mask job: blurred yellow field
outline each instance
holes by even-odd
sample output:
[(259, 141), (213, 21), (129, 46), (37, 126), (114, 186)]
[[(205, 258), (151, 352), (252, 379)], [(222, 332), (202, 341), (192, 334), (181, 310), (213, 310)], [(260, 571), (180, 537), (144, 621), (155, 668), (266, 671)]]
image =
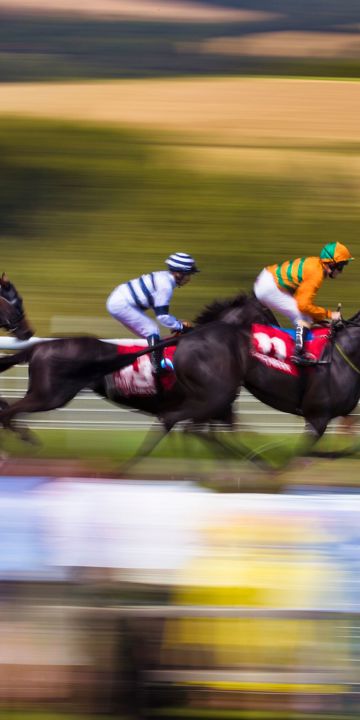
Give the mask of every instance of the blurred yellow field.
[(333, 142), (360, 142), (360, 95), (358, 82), (295, 79), (231, 78), (197, 78), (170, 80), (136, 80), (60, 83), (12, 83), (0, 85), (0, 113), (26, 116), (88, 121), (121, 125), (195, 136), (205, 144), (236, 145), (259, 143), (266, 145), (281, 144), (288, 145), (319, 144)]
[(254, 33), (248, 36), (236, 37), (216, 37), (206, 40), (201, 43), (192, 43), (192, 48), (201, 53), (213, 53), (221, 55), (233, 55), (261, 57), (283, 57), (287, 58), (300, 57), (326, 58), (343, 57), (360, 57), (360, 39), (358, 31), (355, 26), (352, 32), (317, 32), (283, 31), (263, 33)]

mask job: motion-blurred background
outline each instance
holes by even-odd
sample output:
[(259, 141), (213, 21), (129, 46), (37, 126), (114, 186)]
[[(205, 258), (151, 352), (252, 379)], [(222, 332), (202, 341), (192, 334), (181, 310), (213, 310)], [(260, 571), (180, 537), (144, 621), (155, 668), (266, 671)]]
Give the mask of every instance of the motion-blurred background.
[[(1, 0), (0, 49), (0, 160), (1, 164), (0, 235), (2, 264), (20, 287), (38, 335), (87, 330), (112, 337), (120, 327), (106, 315), (105, 300), (113, 286), (142, 272), (162, 267), (165, 256), (178, 249), (195, 254), (203, 273), (186, 290), (175, 294), (173, 310), (190, 319), (208, 300), (252, 287), (253, 278), (266, 263), (317, 252), (325, 242), (342, 241), (358, 255), (360, 99), (357, 80), (360, 63), (359, 10), (354, 0), (324, 3), (318, 0), (280, 2), (227, 0), (195, 3), (178, 0), (93, 0), (86, 2), (52, 0)], [(334, 306), (342, 300), (345, 315), (358, 308), (356, 263), (336, 285), (326, 282), (321, 299)]]
[[(325, 242), (341, 241), (359, 258), (360, 134), (360, 14), (357, 0), (195, 0), (0, 0), (0, 262), (20, 291), (38, 336), (91, 332), (106, 338), (130, 335), (106, 314), (105, 299), (114, 286), (143, 272), (161, 268), (169, 252), (193, 253), (202, 272), (188, 287), (174, 294), (172, 309), (180, 317), (192, 319), (208, 301), (250, 289), (258, 272), (268, 263), (317, 253)], [(0, 659), (0, 720), (49, 718), (78, 713), (131, 717), (238, 718), (359, 717), (358, 499), (341, 485), (358, 482), (357, 459), (334, 466), (324, 462), (287, 477), (294, 490), (288, 495), (217, 495), (192, 484), (123, 486), (113, 480), (75, 484), (65, 479), (43, 480), (54, 472), (50, 463), (31, 479), (11, 478), (4, 457), (0, 490), (1, 527), (0, 601), (3, 642)], [(98, 476), (124, 440), (106, 431), (86, 432), (75, 430), (45, 430), (43, 456), (85, 457), (95, 463)], [(341, 301), (345, 317), (359, 309), (357, 261), (335, 283), (325, 282), (318, 300), (334, 308)], [(167, 450), (166, 477), (191, 477), (173, 447)], [(303, 495), (303, 482), (330, 482), (339, 494), (316, 497)], [(235, 476), (239, 487), (269, 489), (270, 479), (259, 481), (249, 468)], [(135, 448), (139, 437), (127, 432), (125, 450)], [(16, 443), (13, 453), (26, 459), (33, 453)], [(217, 466), (215, 487), (222, 487), (226, 470)], [(201, 456), (203, 481), (210, 473), (210, 460)]]

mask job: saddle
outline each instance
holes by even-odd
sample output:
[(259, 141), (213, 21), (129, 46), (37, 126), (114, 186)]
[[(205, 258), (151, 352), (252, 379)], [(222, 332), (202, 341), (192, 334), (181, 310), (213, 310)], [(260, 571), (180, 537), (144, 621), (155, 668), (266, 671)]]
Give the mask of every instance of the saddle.
[[(291, 359), (294, 354), (295, 346), (295, 330), (281, 328), (273, 325), (253, 324), (251, 331), (251, 354), (263, 364), (267, 366), (289, 375), (298, 376), (301, 372), (302, 368), (295, 364)], [(331, 359), (331, 345), (332, 329), (329, 327), (320, 327), (309, 330), (304, 346), (305, 350), (315, 357), (317, 362), (313, 367), (317, 364), (329, 363)]]

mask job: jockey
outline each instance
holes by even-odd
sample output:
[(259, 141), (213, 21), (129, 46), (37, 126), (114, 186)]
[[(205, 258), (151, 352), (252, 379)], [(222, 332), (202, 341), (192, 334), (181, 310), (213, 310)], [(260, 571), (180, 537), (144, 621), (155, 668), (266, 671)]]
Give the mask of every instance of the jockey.
[[(151, 308), (154, 312), (158, 321), (173, 332), (181, 332), (190, 327), (191, 323), (179, 320), (169, 313), (169, 305), (175, 287), (182, 287), (190, 281), (192, 274), (199, 272), (192, 255), (178, 252), (170, 255), (165, 262), (168, 269), (163, 271), (156, 271), (139, 277), (116, 287), (107, 299), (106, 306), (109, 313), (138, 336), (146, 338), (150, 347), (155, 345), (161, 340), (157, 323), (146, 315), (145, 311)], [(162, 348), (150, 354), (156, 375), (169, 365), (162, 358)]]
[(352, 258), (348, 248), (338, 242), (325, 244), (318, 256), (297, 259), (269, 266), (263, 269), (257, 278), (254, 285), (254, 294), (261, 303), (269, 308), (280, 312), (291, 320), (295, 324), (296, 332), (295, 354), (292, 358), (293, 362), (305, 365), (314, 364), (315, 359), (311, 354), (304, 351), (304, 327), (308, 328), (313, 322), (321, 322), (325, 320), (337, 321), (341, 319), (340, 311), (331, 311), (314, 304), (314, 298), (324, 279), (328, 277), (335, 279)]

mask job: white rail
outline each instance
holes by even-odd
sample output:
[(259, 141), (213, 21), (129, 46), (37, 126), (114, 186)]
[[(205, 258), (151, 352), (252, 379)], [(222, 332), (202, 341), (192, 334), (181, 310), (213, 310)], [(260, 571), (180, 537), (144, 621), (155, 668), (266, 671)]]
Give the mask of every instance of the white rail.
[[(86, 429), (120, 429), (124, 430), (147, 429), (157, 425), (153, 418), (111, 403), (97, 396), (90, 391), (83, 391), (67, 406), (51, 412), (34, 414), (27, 419), (27, 423), (31, 428)], [(263, 433), (283, 433), (292, 434), (301, 432), (304, 425), (302, 418), (279, 412), (261, 403), (245, 390), (241, 390), (241, 397), (235, 402), (235, 413), (236, 429), (244, 431), (257, 431)], [(23, 397), (26, 391), (28, 378), (26, 365), (14, 367), (0, 375), (0, 396), (10, 401)], [(27, 341), (19, 341), (11, 337), (0, 337), (0, 351), (5, 350), (16, 351), (44, 341), (53, 340), (57, 338), (42, 338), (34, 337)], [(360, 412), (356, 412), (354, 430), (360, 432)], [(329, 428), (329, 432), (339, 431), (338, 422), (333, 422)], [(121, 343), (132, 345), (135, 339), (121, 339)], [(102, 341), (117, 344), (120, 339), (102, 339)], [(146, 340), (136, 340), (137, 344), (146, 346)]]

